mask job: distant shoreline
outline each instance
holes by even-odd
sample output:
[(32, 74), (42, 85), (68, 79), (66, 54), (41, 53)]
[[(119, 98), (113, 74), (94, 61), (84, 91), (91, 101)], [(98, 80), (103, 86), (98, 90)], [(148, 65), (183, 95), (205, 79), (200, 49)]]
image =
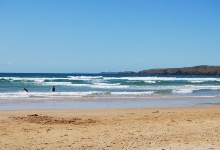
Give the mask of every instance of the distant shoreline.
[(153, 75), (205, 75), (220, 76), (220, 66), (214, 66), (202, 65), (200, 66), (189, 67), (177, 68), (159, 68), (144, 70), (138, 72), (130, 71), (118, 72), (118, 74), (136, 74)]

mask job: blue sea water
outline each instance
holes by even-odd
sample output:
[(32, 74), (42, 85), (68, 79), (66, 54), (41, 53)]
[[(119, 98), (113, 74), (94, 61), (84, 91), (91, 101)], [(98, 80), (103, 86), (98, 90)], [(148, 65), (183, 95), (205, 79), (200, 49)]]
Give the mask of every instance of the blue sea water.
[[(76, 100), (78, 101), (87, 99), (88, 100), (100, 99), (103, 100), (107, 99), (122, 100), (135, 99), (137, 105), (137, 100), (158, 100), (171, 100), (175, 99), (182, 100), (200, 98), (204, 99), (215, 99), (213, 102), (218, 103), (220, 96), (220, 76), (177, 76), (139, 75), (102, 74), (72, 74), (38, 73), (0, 73), (0, 104), (2, 105), (8, 102), (14, 102), (18, 100), (34, 101), (55, 100)], [(55, 86), (56, 92), (51, 92), (52, 86)], [(28, 90), (28, 93), (22, 90), (25, 86)], [(206, 104), (210, 102), (207, 100)], [(123, 103), (121, 107), (125, 106)]]

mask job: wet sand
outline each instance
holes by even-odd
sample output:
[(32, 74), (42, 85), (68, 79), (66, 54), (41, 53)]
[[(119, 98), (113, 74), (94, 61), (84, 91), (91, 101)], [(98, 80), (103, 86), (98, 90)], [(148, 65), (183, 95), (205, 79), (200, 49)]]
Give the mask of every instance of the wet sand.
[(79, 150), (90, 149), (104, 149), (108, 150), (129, 149), (150, 149), (154, 150), (171, 149), (196, 149), (194, 150), (220, 149), (220, 106), (203, 106), (198, 107), (184, 107), (162, 108), (146, 108), (124, 109), (98, 109), (76, 110), (38, 110), (0, 111), (0, 149), (65, 149), (75, 149)]

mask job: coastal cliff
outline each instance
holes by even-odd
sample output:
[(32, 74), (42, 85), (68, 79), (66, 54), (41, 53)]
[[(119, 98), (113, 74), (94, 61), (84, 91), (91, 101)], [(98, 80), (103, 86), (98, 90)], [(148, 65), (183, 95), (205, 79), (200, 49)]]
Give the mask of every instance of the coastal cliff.
[[(140, 74), (147, 74), (151, 75), (153, 74), (164, 75), (218, 75), (219, 77), (220, 73), (220, 66), (214, 66), (202, 65), (200, 66), (189, 67), (179, 68), (161, 68), (145, 70), (137, 72), (135, 73)], [(128, 72), (118, 72), (121, 74), (126, 74), (130, 73), (130, 71)], [(134, 72), (131, 73), (134, 74)]]

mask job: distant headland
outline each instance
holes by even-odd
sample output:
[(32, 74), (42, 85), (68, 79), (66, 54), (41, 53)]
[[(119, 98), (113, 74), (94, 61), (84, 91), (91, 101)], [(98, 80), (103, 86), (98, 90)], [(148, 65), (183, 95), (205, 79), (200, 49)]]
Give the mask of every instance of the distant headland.
[(161, 75), (207, 75), (220, 76), (220, 66), (214, 66), (203, 65), (199, 66), (188, 67), (178, 68), (158, 68), (154, 69), (144, 70), (138, 72), (130, 71), (118, 72), (118, 74), (141, 74), (154, 75), (152, 74)]

